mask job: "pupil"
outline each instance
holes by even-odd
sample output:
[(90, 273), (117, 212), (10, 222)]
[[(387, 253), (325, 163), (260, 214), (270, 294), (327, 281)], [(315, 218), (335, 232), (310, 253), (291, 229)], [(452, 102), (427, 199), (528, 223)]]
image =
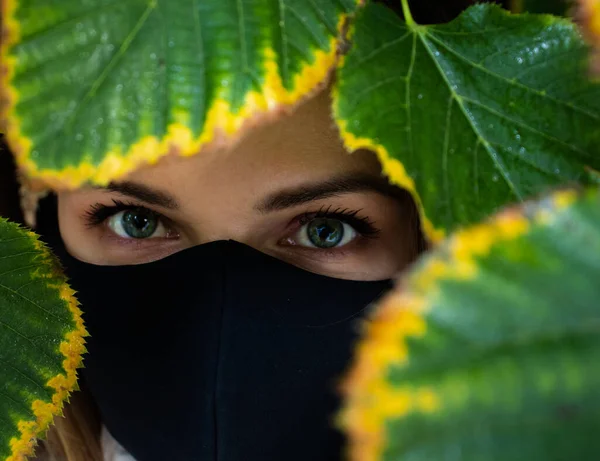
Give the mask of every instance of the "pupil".
[(344, 233), (343, 225), (339, 220), (324, 218), (316, 218), (308, 226), (308, 236), (312, 244), (320, 248), (329, 248), (337, 246), (342, 241)]
[(137, 238), (148, 238), (155, 232), (158, 222), (156, 216), (146, 210), (129, 210), (124, 213), (122, 220), (123, 229), (130, 237)]

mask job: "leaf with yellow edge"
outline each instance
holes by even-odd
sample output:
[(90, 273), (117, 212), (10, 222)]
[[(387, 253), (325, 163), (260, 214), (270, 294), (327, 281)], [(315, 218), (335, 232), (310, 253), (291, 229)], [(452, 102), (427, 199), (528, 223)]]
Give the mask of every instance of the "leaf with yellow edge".
[(459, 226), (477, 222), (507, 203), (520, 201), (558, 185), (571, 182), (591, 182), (588, 166), (600, 171), (600, 86), (587, 78), (588, 52), (575, 25), (568, 20), (547, 15), (513, 15), (495, 5), (481, 4), (471, 7), (455, 20), (445, 25), (423, 26), (414, 23), (406, 10), (405, 15), (410, 19), (406, 24), (381, 5), (371, 3), (358, 12), (351, 28), (352, 47), (341, 63), (334, 95), (334, 112), (348, 149), (369, 148), (377, 152), (391, 181), (408, 189), (420, 205), (426, 233), (433, 240), (438, 240), (443, 233)]
[(56, 415), (60, 415), (65, 401), (76, 386), (76, 369), (81, 366), (86, 333), (74, 292), (68, 285), (57, 260), (35, 234), (0, 218), (0, 461), (23, 461), (34, 452), (37, 437), (43, 435)]
[(344, 385), (347, 401), (340, 419), (350, 437), (351, 461), (465, 461), (476, 460), (547, 461), (596, 459), (600, 446), (597, 429), (600, 418), (600, 369), (596, 366), (600, 358), (600, 192), (595, 190), (579, 193), (569, 190), (503, 212), (484, 223), (458, 232), (425, 257), (383, 301), (365, 327), (365, 334), (357, 349), (357, 358)]
[(129, 172), (141, 164), (155, 161), (168, 153), (195, 155), (203, 145), (222, 142), (234, 135), (250, 120), (294, 104), (323, 83), (336, 61), (338, 39), (347, 15), (356, 9), (355, 0), (319, 0), (270, 2), (239, 0), (2, 0), (1, 97), (3, 107), (1, 115), (9, 144), (16, 155), (19, 166), (31, 177), (40, 178), (54, 187), (77, 186), (87, 181), (104, 184)]

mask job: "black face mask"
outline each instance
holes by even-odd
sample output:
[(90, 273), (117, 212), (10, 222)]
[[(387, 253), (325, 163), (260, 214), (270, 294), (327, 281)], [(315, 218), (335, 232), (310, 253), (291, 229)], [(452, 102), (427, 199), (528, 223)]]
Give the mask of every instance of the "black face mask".
[(343, 437), (334, 427), (334, 419), (341, 403), (335, 387), (349, 364), (360, 321), (366, 307), (389, 287), (390, 282), (361, 282), (336, 279), (310, 273), (234, 241), (219, 241), (187, 249), (159, 261), (136, 266), (98, 266), (80, 262), (59, 249), (67, 273), (81, 303), (90, 336), (82, 373), (86, 384), (98, 406), (104, 424), (117, 441), (139, 461), (191, 460), (208, 461), (329, 461), (343, 459)]

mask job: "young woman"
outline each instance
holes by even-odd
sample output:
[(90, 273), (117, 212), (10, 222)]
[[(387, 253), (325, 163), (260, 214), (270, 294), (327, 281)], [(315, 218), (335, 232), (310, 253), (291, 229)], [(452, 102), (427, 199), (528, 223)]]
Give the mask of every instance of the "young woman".
[(328, 89), (323, 91), (287, 115), (251, 130), (230, 149), (208, 149), (191, 158), (169, 158), (103, 188), (88, 187), (60, 194), (42, 203), (38, 228), (58, 254), (83, 306), (89, 337), (81, 388), (39, 449), (38, 460), (96, 461), (214, 460), (225, 461), (327, 461), (343, 459), (343, 437), (335, 428), (335, 416), (340, 404), (336, 387), (351, 358), (359, 323), (367, 306), (389, 288), (389, 280), (413, 261), (424, 246), (414, 204), (407, 193), (388, 184), (374, 155), (369, 152), (346, 153), (331, 118)]
[(121, 459), (109, 456), (110, 447), (123, 447), (135, 460), (335, 460), (342, 454), (342, 439), (333, 426), (338, 403), (336, 384), (349, 362), (358, 322), (367, 306), (389, 287), (388, 280), (409, 264), (422, 247), (415, 207), (407, 193), (388, 184), (374, 155), (369, 152), (346, 153), (330, 116), (328, 92), (324, 91), (281, 119), (253, 130), (230, 150), (208, 150), (190, 159), (171, 158), (103, 188), (89, 187), (57, 194), (57, 233), (44, 215), (39, 227), (59, 254), (85, 311), (90, 334), (82, 379), (100, 413), (105, 459)]

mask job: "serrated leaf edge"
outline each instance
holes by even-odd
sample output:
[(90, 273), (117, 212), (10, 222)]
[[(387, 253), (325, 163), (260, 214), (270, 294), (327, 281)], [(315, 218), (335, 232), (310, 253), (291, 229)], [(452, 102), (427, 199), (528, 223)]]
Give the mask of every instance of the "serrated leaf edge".
[[(168, 154), (175, 153), (181, 156), (197, 155), (201, 148), (211, 144), (221, 144), (227, 140), (232, 142), (259, 115), (275, 115), (284, 108), (294, 106), (325, 84), (338, 59), (338, 45), (348, 18), (350, 14), (341, 13), (337, 27), (338, 35), (329, 39), (329, 50), (314, 49), (312, 63), (306, 62), (296, 76), (291, 90), (286, 89), (279, 74), (275, 51), (269, 47), (263, 50), (265, 74), (263, 87), (258, 91), (249, 91), (245, 97), (244, 105), (234, 113), (230, 105), (223, 96), (218, 96), (207, 113), (207, 117), (200, 135), (195, 138), (191, 129), (180, 121), (169, 124), (162, 140), (155, 136), (145, 136), (131, 146), (125, 153), (115, 150), (107, 152), (102, 161), (97, 165), (85, 161), (76, 166), (70, 166), (61, 170), (40, 169), (30, 155), (33, 144), (32, 140), (22, 134), (19, 119), (15, 112), (19, 92), (11, 85), (16, 61), (15, 57), (10, 55), (10, 47), (18, 42), (20, 34), (18, 21), (14, 18), (17, 0), (0, 0), (0, 13), (4, 19), (0, 31), (3, 41), (0, 47), (0, 126), (4, 124), (5, 135), (21, 170), (30, 177), (41, 181), (53, 189), (76, 188), (87, 182), (103, 185), (124, 176), (145, 164), (153, 164)], [(190, 114), (177, 112), (174, 118), (185, 121)]]
[[(340, 132), (340, 136), (348, 151), (352, 152), (361, 149), (367, 149), (376, 153), (382, 165), (383, 172), (389, 179), (391, 183), (404, 188), (410, 193), (417, 206), (424, 234), (431, 243), (436, 244), (446, 237), (446, 230), (442, 228), (436, 228), (428, 217), (414, 181), (401, 161), (393, 157), (383, 145), (368, 137), (360, 137), (349, 131), (348, 126), (348, 121), (341, 117), (339, 111), (339, 80), (335, 85), (333, 91), (333, 101), (332, 105), (334, 118)], [(513, 13), (496, 4), (480, 3), (475, 3), (460, 14), (464, 14), (470, 10), (485, 9), (494, 10), (507, 16), (534, 17), (541, 21), (546, 21), (547, 25), (558, 24), (568, 26), (571, 30), (576, 30), (571, 19), (558, 17), (550, 14), (534, 14), (526, 12), (518, 14)], [(405, 23), (410, 32), (422, 38), (423, 30), (431, 26), (421, 26), (413, 21)], [(346, 55), (338, 60), (337, 69), (344, 67)], [(347, 35), (350, 40), (355, 30), (354, 23), (349, 29)], [(410, 12), (407, 2), (403, 2), (404, 11)], [(454, 97), (460, 107), (460, 97)], [(600, 19), (597, 25), (600, 31)], [(484, 140), (483, 145), (488, 144)]]
[[(367, 137), (359, 137), (349, 131), (348, 126), (348, 121), (344, 119), (340, 116), (339, 105), (339, 81), (336, 81), (332, 89), (332, 115), (338, 129), (340, 137), (346, 149), (351, 153), (361, 149), (365, 149), (376, 153), (382, 167), (383, 174), (388, 177), (390, 183), (406, 189), (411, 195), (416, 205), (421, 222), (422, 229), (427, 239), (432, 243), (436, 244), (444, 238), (446, 232), (442, 229), (436, 229), (426, 215), (425, 210), (417, 190), (413, 179), (409, 176), (403, 163), (392, 157), (384, 146)], [(354, 23), (347, 29), (345, 40), (350, 42), (355, 30)], [(344, 53), (339, 59), (336, 67), (336, 71), (342, 68), (345, 64), (346, 57)]]
[(386, 442), (385, 421), (389, 419), (400, 419), (412, 413), (433, 413), (442, 408), (443, 402), (434, 389), (427, 387), (392, 387), (386, 380), (390, 366), (401, 367), (408, 363), (410, 356), (407, 338), (422, 338), (427, 332), (427, 314), (431, 308), (432, 302), (439, 294), (439, 282), (445, 280), (473, 280), (477, 275), (477, 259), (486, 256), (495, 245), (524, 236), (534, 227), (551, 224), (561, 210), (565, 209), (576, 201), (578, 194), (575, 190), (562, 190), (550, 196), (549, 203), (535, 209), (533, 216), (527, 216), (519, 208), (512, 208), (502, 212), (485, 223), (458, 231), (444, 245), (444, 251), (436, 253), (427, 259), (382, 301), (372, 317), (364, 325), (363, 338), (357, 345), (354, 364), (342, 384), (342, 391), (346, 398), (346, 404), (338, 418), (338, 423), (349, 436), (350, 440), (348, 452), (350, 461), (380, 461)]
[(338, 107), (336, 101), (339, 101), (337, 84), (333, 91), (333, 109), (334, 119), (338, 127), (341, 138), (346, 148), (350, 153), (362, 149), (366, 149), (376, 153), (382, 167), (383, 174), (387, 176), (391, 184), (396, 185), (405, 189), (410, 193), (417, 207), (423, 232), (428, 240), (435, 244), (439, 243), (445, 236), (445, 231), (442, 229), (435, 228), (427, 216), (413, 179), (408, 174), (403, 163), (392, 157), (384, 146), (375, 142), (369, 138), (356, 136), (347, 129), (347, 121), (339, 117)]
[[(76, 299), (74, 290), (70, 288), (57, 260), (50, 250), (39, 238), (34, 232), (23, 229), (32, 240), (36, 249), (39, 253), (38, 262), (42, 265), (51, 268), (51, 276), (58, 281), (48, 285), (58, 291), (59, 297), (67, 303), (75, 324), (75, 329), (67, 333), (58, 348), (64, 357), (62, 364), (64, 372), (53, 377), (45, 385), (55, 391), (49, 402), (39, 399), (32, 403), (32, 409), (35, 419), (28, 421), (18, 421), (17, 426), (21, 435), (10, 440), (11, 455), (4, 461), (26, 461), (28, 456), (33, 456), (38, 436), (43, 436), (52, 423), (55, 416), (62, 415), (62, 409), (71, 392), (76, 389), (77, 381), (77, 369), (82, 366), (82, 356), (86, 351), (84, 338), (88, 336), (82, 317), (82, 312)], [(34, 271), (32, 277), (47, 278), (49, 274), (43, 274)]]

